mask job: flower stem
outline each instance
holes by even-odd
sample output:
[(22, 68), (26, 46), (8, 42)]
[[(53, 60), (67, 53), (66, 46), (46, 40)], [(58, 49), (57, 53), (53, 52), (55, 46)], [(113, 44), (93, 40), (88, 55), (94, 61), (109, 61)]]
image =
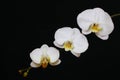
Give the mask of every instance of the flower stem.
[(120, 16), (120, 13), (115, 14), (111, 15), (111, 18), (118, 16)]

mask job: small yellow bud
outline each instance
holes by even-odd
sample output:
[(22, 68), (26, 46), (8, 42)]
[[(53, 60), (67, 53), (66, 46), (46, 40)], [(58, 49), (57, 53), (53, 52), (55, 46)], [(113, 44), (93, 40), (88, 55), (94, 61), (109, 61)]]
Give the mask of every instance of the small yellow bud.
[(18, 70), (19, 73), (22, 74), (22, 70)]
[(24, 72), (23, 77), (27, 77), (28, 73), (29, 72)]

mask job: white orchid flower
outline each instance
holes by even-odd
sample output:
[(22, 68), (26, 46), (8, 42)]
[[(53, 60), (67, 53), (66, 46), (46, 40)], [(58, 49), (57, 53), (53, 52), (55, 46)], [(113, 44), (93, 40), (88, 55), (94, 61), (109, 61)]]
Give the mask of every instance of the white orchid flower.
[(87, 39), (84, 35), (80, 33), (79, 29), (75, 28), (71, 29), (73, 28), (68, 27), (64, 27), (59, 29), (55, 32), (55, 36), (54, 39), (55, 37), (54, 45), (60, 48), (64, 48), (66, 52), (67, 51), (71, 51), (71, 53), (77, 57), (79, 57), (81, 53), (85, 52), (88, 48), (88, 43)]
[(30, 59), (31, 57), (32, 61), (30, 65), (31, 67), (36, 68), (42, 66), (44, 68), (46, 68), (48, 65), (48, 63), (53, 66), (56, 65), (60, 64), (61, 62), (61, 60), (59, 58), (60, 55), (58, 50), (57, 49), (53, 47), (48, 47), (45, 43), (42, 47), (41, 45), (41, 48), (34, 49), (30, 54)]
[(109, 38), (109, 34), (111, 34), (114, 28), (114, 25), (112, 20), (109, 14), (102, 9), (100, 8), (95, 8), (93, 9), (88, 9), (84, 11), (79, 14), (78, 14), (77, 18), (77, 22), (79, 26), (82, 30), (82, 33), (88, 35), (86, 34), (90, 34), (92, 32), (96, 34), (96, 36), (103, 40), (107, 40)]

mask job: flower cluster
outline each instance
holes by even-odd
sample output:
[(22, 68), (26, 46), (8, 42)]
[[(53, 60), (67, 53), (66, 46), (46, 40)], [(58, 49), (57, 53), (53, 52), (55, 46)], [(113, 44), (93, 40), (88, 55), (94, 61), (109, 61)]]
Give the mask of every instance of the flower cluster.
[(59, 48), (61, 48), (65, 50), (66, 51), (70, 51), (74, 56), (79, 57), (81, 53), (83, 53), (88, 49), (89, 45), (87, 38), (85, 35), (87, 35), (91, 33), (93, 33), (99, 38), (103, 40), (107, 40), (112, 32), (114, 28), (114, 25), (110, 15), (102, 9), (100, 8), (96, 8), (92, 9), (88, 9), (78, 14), (77, 19), (77, 23), (81, 31), (77, 28), (65, 27), (59, 29), (55, 32), (53, 44), (57, 47), (50, 47), (46, 44), (43, 44), (41, 47), (41, 48), (34, 49), (30, 54), (30, 57), (32, 61), (30, 64), (31, 67), (36, 68), (40, 67), (45, 68), (48, 66), (49, 63), (51, 66), (59, 65), (61, 62), (60, 58), (60, 54), (59, 50), (57, 48)]

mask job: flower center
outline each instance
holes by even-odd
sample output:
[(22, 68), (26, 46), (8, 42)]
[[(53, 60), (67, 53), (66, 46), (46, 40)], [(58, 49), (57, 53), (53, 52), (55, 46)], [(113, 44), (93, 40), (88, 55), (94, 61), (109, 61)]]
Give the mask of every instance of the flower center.
[(49, 58), (45, 57), (43, 57), (41, 62), (41, 66), (44, 68), (46, 68), (47, 67), (49, 62)]
[(73, 49), (73, 45), (72, 42), (68, 41), (66, 42), (65, 42), (63, 46), (65, 50), (65, 51), (69, 51)]
[(99, 25), (94, 23), (94, 25), (93, 23), (90, 27), (90, 30), (95, 33), (101, 31), (102, 29)]

